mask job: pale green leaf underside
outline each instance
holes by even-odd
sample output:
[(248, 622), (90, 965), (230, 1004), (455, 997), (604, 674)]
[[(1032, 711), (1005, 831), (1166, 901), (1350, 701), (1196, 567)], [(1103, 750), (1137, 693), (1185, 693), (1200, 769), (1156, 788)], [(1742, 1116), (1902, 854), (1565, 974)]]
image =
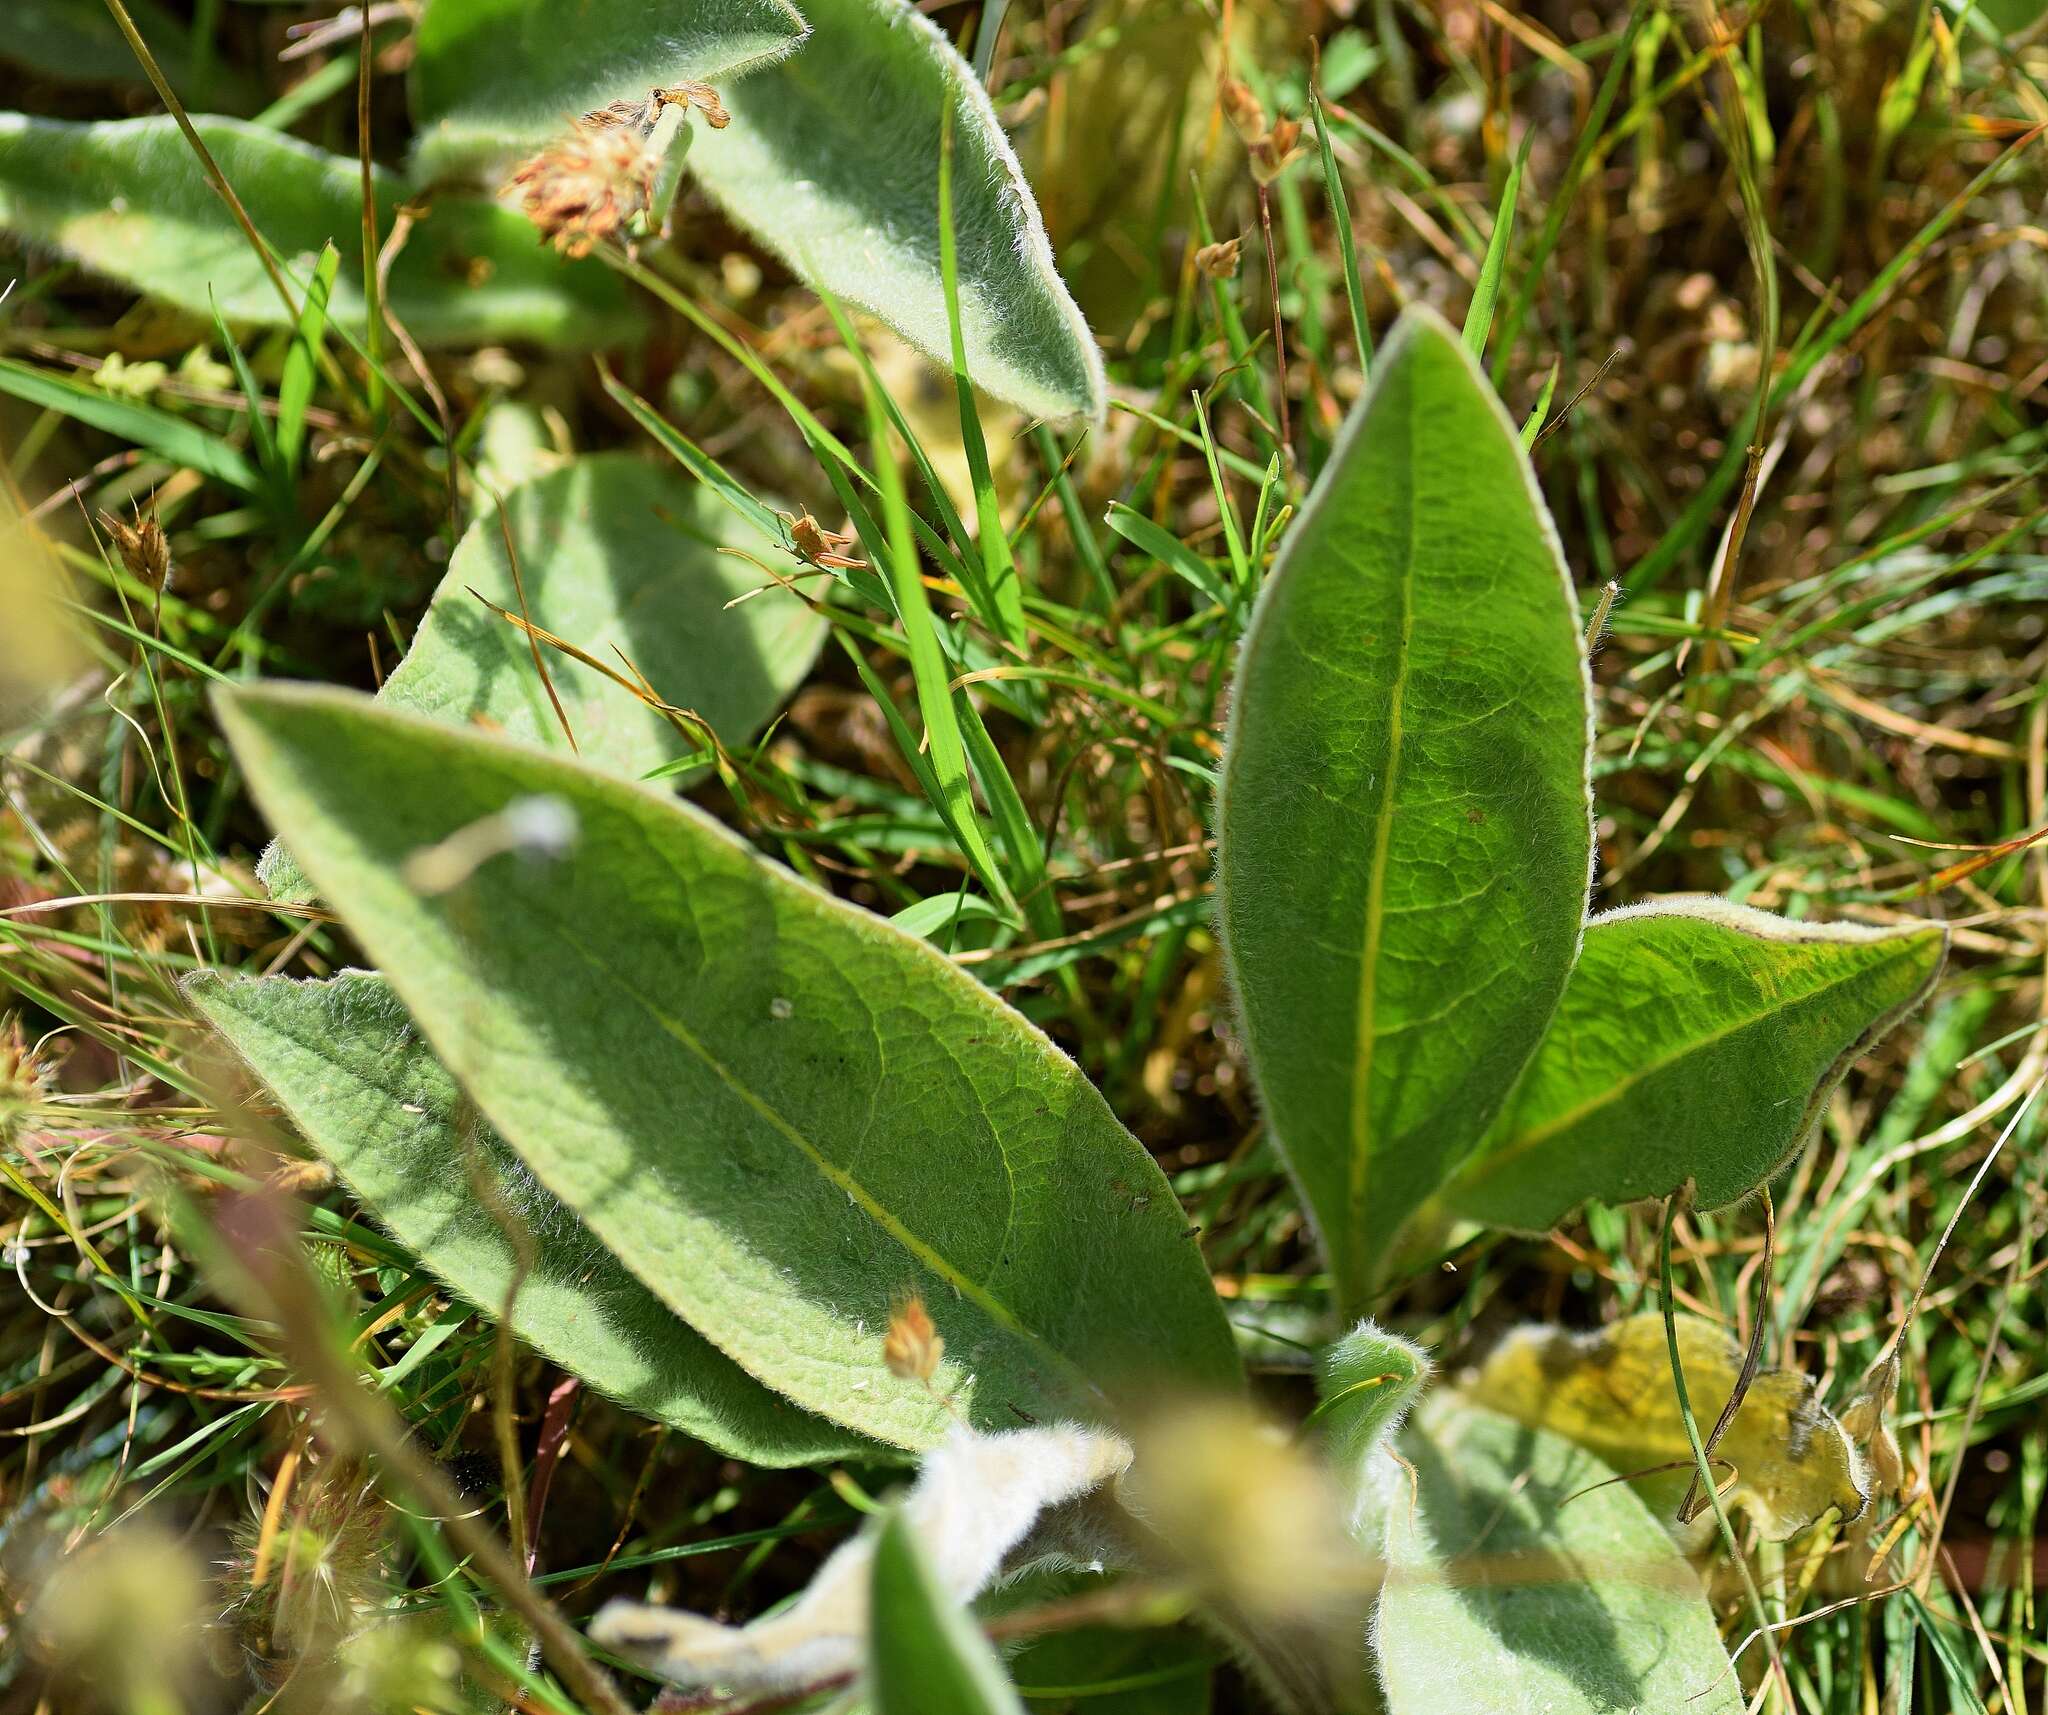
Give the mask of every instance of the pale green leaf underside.
[(1797, 923), (1707, 897), (1632, 908), (1594, 920), (1546, 1037), (1482, 1146), (1444, 1191), (1451, 1212), (1493, 1224), (1541, 1231), (1589, 1199), (1617, 1203), (1659, 1197), (1693, 1183), (1697, 1204), (1711, 1209), (1739, 1200), (1770, 1179), (1806, 1142), (1825, 1102), (1847, 1067), (1923, 999), (1944, 961), (1945, 933), (1937, 924), (1890, 930)]
[(1101, 362), (1085, 323), (1056, 271), (1035, 200), (979, 81), (937, 28), (904, 0), (805, 0), (812, 34), (797, 53), (720, 91), (733, 122), (722, 131), (699, 128), (685, 164), (733, 218), (813, 283), (874, 314), (928, 356), (950, 363), (949, 329), (940, 266), (938, 174), (942, 112), (952, 112), (961, 319), (969, 376), (982, 389), (1039, 416), (1099, 415), (1105, 398)]
[[(137, 291), (208, 319), (215, 303), (230, 322), (284, 326), (285, 309), (257, 256), (170, 116), (78, 124), (0, 113), (0, 227)], [(537, 242), (532, 225), (510, 210), (477, 198), (445, 198), (420, 220), (390, 268), (391, 309), (418, 340), (435, 345), (517, 339), (569, 345), (600, 345), (631, 333), (639, 321), (619, 280), (595, 261), (567, 262)], [(240, 120), (200, 116), (193, 123), (267, 241), (302, 281), (323, 244), (332, 240), (343, 255), (331, 307), (344, 326), (363, 324), (360, 165)], [(376, 186), (382, 234), (411, 188), (380, 172)]]
[(872, 1568), (868, 1684), (870, 1715), (1022, 1715), (1022, 1706), (988, 1640), (970, 1620), (956, 1593), (942, 1589), (901, 1508), (890, 1513), (880, 1532)]
[[(1022, 1017), (928, 946), (772, 866), (695, 808), (534, 749), (429, 722), (335, 691), (263, 686), (219, 694), (220, 714), (258, 800), (501, 1136), (643, 1282), (755, 1376), (818, 1413), (899, 1446), (931, 1446), (954, 1421), (946, 1403), (986, 1429), (1107, 1411), (1111, 1398), (1168, 1376), (1188, 1386), (1231, 1386), (1238, 1369), (1225, 1321), (1164, 1177), (1073, 1064)], [(557, 795), (575, 810), (581, 837), (566, 862), (492, 859), (455, 893), (422, 898), (400, 876), (407, 855), (534, 793)], [(888, 1375), (880, 1353), (892, 1301), (920, 1292), (948, 1348), (932, 1389)]]
[[(524, 632), (477, 600), (481, 595), (625, 673), (629, 660), (667, 703), (699, 714), (729, 747), (753, 738), (801, 682), (823, 640), (824, 622), (801, 598), (773, 584), (760, 566), (720, 549), (737, 548), (786, 575), (802, 569), (791, 557), (767, 546), (710, 492), (678, 470), (623, 454), (599, 454), (537, 478), (505, 495), (520, 577), (515, 581), (499, 508), (489, 508), (464, 534), (408, 652), (379, 693), (379, 701), (458, 725), (480, 725), (547, 748), (569, 750)], [(584, 762), (635, 778), (703, 748), (701, 733), (681, 730), (619, 684), (544, 644), (541, 653)], [(274, 897), (303, 901), (312, 894), (279, 847), (272, 847), (262, 874)]]
[(1375, 1646), (1390, 1715), (1626, 1715), (1633, 1711), (1686, 1711), (1690, 1715), (1739, 1715), (1744, 1703), (1704, 1592), (1693, 1570), (1640, 1500), (1601, 1462), (1559, 1437), (1513, 1423), (1453, 1393), (1426, 1401), (1403, 1445), (1415, 1468), (1418, 1500), (1411, 1520), (1406, 1483), (1395, 1486), (1386, 1524), (1388, 1576), (1374, 1622)]
[(429, 0), (416, 31), (410, 91), (418, 130), (415, 164), (430, 175), (496, 156), (564, 130), (572, 118), (620, 99), (643, 101), (651, 91), (687, 82), (719, 82), (780, 58), (804, 40), (805, 21), (786, 0), (523, 0)]
[(525, 1341), (605, 1395), (738, 1458), (769, 1467), (874, 1453), (873, 1445), (797, 1408), (753, 1379), (684, 1323), (626, 1271), (483, 1125), (466, 1144), (461, 1096), (382, 977), (358, 970), (321, 983), (278, 978), (227, 980), (206, 973), (188, 982), (185, 995), (281, 1104), (297, 1129), (393, 1234), (466, 1300), (497, 1316), (517, 1266), (513, 1245), (472, 1188), (473, 1170), (491, 1174), (501, 1196), (525, 1223), (536, 1244), (535, 1264), (515, 1299), (511, 1325)]
[(1458, 337), (1435, 316), (1410, 310), (1375, 363), (1374, 389), (1346, 428), (1261, 594), (1239, 667), (1220, 804), (1219, 919), (1267, 1117), (1331, 1260), (1341, 1307), (1357, 1309), (1395, 1231), (1472, 1148), (1533, 1049), (1565, 983), (1584, 916), (1590, 861), (1586, 678), (1570, 581), (1515, 430)]

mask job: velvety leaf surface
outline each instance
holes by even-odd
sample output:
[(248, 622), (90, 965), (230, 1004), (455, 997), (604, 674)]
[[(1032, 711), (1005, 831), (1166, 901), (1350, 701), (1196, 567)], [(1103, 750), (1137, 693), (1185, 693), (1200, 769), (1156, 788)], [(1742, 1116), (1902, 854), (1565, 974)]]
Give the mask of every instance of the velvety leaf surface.
[(733, 121), (725, 130), (694, 133), (685, 165), (735, 220), (781, 256), (805, 279), (874, 314), (929, 356), (949, 363), (950, 341), (941, 272), (938, 181), (942, 112), (952, 112), (954, 197), (961, 315), (969, 376), (986, 391), (1037, 416), (1097, 415), (1103, 407), (1103, 374), (1092, 337), (1054, 267), (1035, 199), (980, 83), (940, 31), (905, 0), (808, 0), (802, 9), (814, 32), (797, 54), (720, 90)]
[[(802, 599), (771, 584), (759, 566), (719, 550), (731, 545), (786, 573), (802, 569), (794, 559), (769, 547), (711, 492), (679, 470), (621, 453), (590, 456), (522, 485), (505, 496), (520, 579), (515, 580), (500, 509), (491, 507), (465, 532), (407, 654), (379, 692), (380, 701), (458, 725), (479, 726), (566, 753), (569, 749), (523, 631), (482, 604), (480, 596), (514, 613), (523, 611), (531, 622), (623, 672), (620, 650), (668, 703), (701, 715), (727, 746), (739, 746), (758, 733), (807, 673), (824, 635), (824, 623)], [(701, 749), (700, 735), (684, 733), (616, 682), (544, 644), (541, 651), (584, 762), (636, 778)], [(265, 859), (263, 878), (275, 897), (303, 900), (313, 895), (278, 846)]]
[[(210, 319), (213, 299), (230, 322), (284, 326), (286, 311), (259, 260), (169, 115), (81, 124), (0, 113), (0, 226), (137, 291)], [(391, 268), (389, 301), (414, 337), (430, 345), (524, 339), (571, 345), (600, 345), (630, 333), (639, 320), (619, 280), (596, 261), (567, 262), (539, 243), (531, 223), (509, 209), (478, 198), (446, 198), (417, 225)], [(322, 245), (331, 239), (343, 255), (331, 307), (345, 325), (363, 322), (360, 164), (246, 122), (199, 116), (194, 123), (259, 230), (303, 281)], [(376, 179), (381, 232), (412, 190), (382, 173)]]
[(1945, 930), (1932, 924), (1896, 930), (1794, 922), (1708, 897), (1629, 908), (1595, 919), (1544, 1040), (1481, 1148), (1445, 1190), (1453, 1212), (1497, 1225), (1544, 1231), (1591, 1197), (1613, 1204), (1663, 1196), (1691, 1182), (1699, 1205), (1711, 1209), (1739, 1200), (1770, 1179), (1802, 1148), (1843, 1071), (1924, 998), (1944, 962)]
[(1411, 1516), (1405, 1483), (1382, 1513), (1389, 1571), (1374, 1622), (1375, 1646), (1390, 1715), (1617, 1715), (1653, 1711), (1738, 1715), (1745, 1705), (1703, 1589), (1689, 1564), (1630, 1489), (1596, 1458), (1557, 1436), (1520, 1426), (1457, 1394), (1438, 1394), (1425, 1403), (1403, 1446), (1416, 1471), (1417, 1502)]
[(868, 1693), (872, 1715), (1022, 1715), (1022, 1705), (989, 1644), (956, 1596), (939, 1586), (913, 1531), (900, 1510), (892, 1512), (882, 1526), (873, 1561)]
[(1345, 429), (1260, 595), (1239, 666), (1220, 803), (1219, 920), (1244, 1020), (1247, 1048), (1277, 1144), (1300, 1187), (1335, 1274), (1340, 1307), (1357, 1309), (1395, 1231), (1476, 1143), (1536, 1044), (1566, 980), (1583, 921), (1590, 861), (1586, 677), (1570, 581), (1515, 430), (1458, 337), (1433, 314), (1410, 310), (1375, 363), (1373, 389)]
[(518, 1262), (505, 1233), (473, 1190), (472, 1158), (526, 1223), (537, 1246), (535, 1264), (515, 1300), (511, 1324), (522, 1339), (603, 1393), (739, 1459), (777, 1467), (874, 1452), (873, 1446), (779, 1398), (720, 1353), (641, 1285), (485, 1126), (465, 1117), (460, 1093), (381, 976), (353, 970), (324, 983), (278, 978), (226, 980), (207, 972), (187, 982), (185, 995), (277, 1099), (299, 1132), (402, 1243), (462, 1296), (496, 1317)]
[[(1237, 1358), (1205, 1270), (1164, 1177), (1074, 1065), (1021, 1016), (924, 943), (793, 878), (694, 808), (546, 753), (327, 691), (269, 686), (221, 693), (219, 711), (260, 804), (503, 1137), (615, 1256), (750, 1372), (821, 1414), (905, 1447), (933, 1445), (960, 1414), (988, 1429), (1105, 1413), (1111, 1397), (1171, 1377), (1190, 1386), (1231, 1386)], [(565, 862), (490, 857), (458, 888), (424, 897), (400, 873), (408, 856), (538, 795), (566, 805), (581, 831)], [(947, 1352), (931, 1387), (887, 1374), (880, 1355), (890, 1308), (905, 1292), (921, 1293)]]
[(563, 130), (571, 118), (619, 99), (644, 100), (651, 91), (689, 82), (718, 82), (788, 54), (804, 37), (805, 25), (796, 7), (782, 0), (576, 0), (429, 0), (415, 32), (411, 90), (417, 128), (416, 165), (429, 174), (495, 156)]

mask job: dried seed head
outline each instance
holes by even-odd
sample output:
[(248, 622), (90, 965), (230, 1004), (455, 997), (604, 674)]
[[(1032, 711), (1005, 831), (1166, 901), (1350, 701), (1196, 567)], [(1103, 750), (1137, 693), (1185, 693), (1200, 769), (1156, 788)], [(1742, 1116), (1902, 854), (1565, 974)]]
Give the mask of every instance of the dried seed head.
[(910, 1295), (893, 1307), (883, 1347), (884, 1363), (891, 1374), (901, 1379), (929, 1384), (943, 1356), (945, 1346), (919, 1296)]
[(1283, 119), (1274, 124), (1270, 131), (1248, 140), (1248, 151), (1253, 174), (1259, 185), (1271, 185), (1302, 152), (1299, 143), (1302, 128), (1299, 120)]
[(11, 1124), (23, 1110), (37, 1103), (47, 1094), (52, 1082), (51, 1069), (28, 1040), (18, 1015), (9, 1015), (0, 1019), (0, 1138), (5, 1136)]
[(1238, 236), (1202, 246), (1196, 251), (1194, 260), (1198, 271), (1210, 279), (1219, 280), (1234, 278), (1239, 273), (1241, 240)]
[(578, 121), (572, 131), (521, 165), (511, 176), (508, 187), (520, 190), (523, 209), (545, 238), (567, 257), (583, 257), (598, 243), (620, 231), (627, 221), (650, 204), (658, 164), (635, 124), (606, 110), (604, 116)]
[(715, 88), (703, 82), (686, 82), (656, 92), (656, 103), (683, 105), (700, 113), (711, 129), (722, 130), (730, 123), (730, 113), (723, 108)]
[(113, 539), (129, 572), (153, 589), (164, 589), (170, 574), (171, 562), (167, 538), (153, 512), (144, 514), (138, 510), (135, 525), (124, 524), (117, 516), (103, 510), (98, 514), (101, 525)]
[(1219, 82), (1219, 96), (1225, 115), (1241, 137), (1249, 143), (1267, 131), (1267, 121), (1262, 105), (1247, 84), (1226, 74)]

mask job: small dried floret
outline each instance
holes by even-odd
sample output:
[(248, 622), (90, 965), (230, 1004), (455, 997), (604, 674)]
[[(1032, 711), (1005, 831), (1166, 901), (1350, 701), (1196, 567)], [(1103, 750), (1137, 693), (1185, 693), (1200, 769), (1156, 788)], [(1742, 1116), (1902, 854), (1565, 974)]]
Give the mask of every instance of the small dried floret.
[(1220, 81), (1219, 94), (1224, 113), (1241, 137), (1249, 142), (1266, 133), (1267, 124), (1264, 108), (1247, 84), (1226, 74)]
[(700, 113), (711, 129), (722, 130), (730, 124), (730, 114), (722, 105), (716, 90), (711, 85), (700, 82), (686, 82), (656, 92), (656, 103), (683, 105)]
[(1269, 132), (1249, 140), (1247, 147), (1254, 177), (1260, 185), (1271, 185), (1302, 151), (1299, 144), (1302, 127), (1299, 120), (1283, 119), (1274, 124)]
[(1194, 260), (1198, 271), (1208, 278), (1218, 280), (1234, 278), (1238, 274), (1241, 260), (1241, 238), (1234, 237), (1202, 246), (1196, 251)]
[(153, 511), (147, 514), (138, 511), (135, 523), (131, 526), (103, 509), (99, 514), (100, 524), (113, 539), (125, 566), (130, 573), (153, 589), (162, 590), (170, 576), (171, 562), (167, 538)]
[(890, 1373), (901, 1379), (929, 1383), (938, 1368), (945, 1346), (920, 1298), (914, 1295), (901, 1300), (892, 1311), (883, 1349), (884, 1362)]
[(608, 114), (602, 118), (579, 120), (571, 132), (521, 165), (512, 175), (508, 185), (520, 191), (523, 210), (546, 238), (565, 256), (580, 257), (619, 231), (651, 202), (658, 163), (635, 125)]

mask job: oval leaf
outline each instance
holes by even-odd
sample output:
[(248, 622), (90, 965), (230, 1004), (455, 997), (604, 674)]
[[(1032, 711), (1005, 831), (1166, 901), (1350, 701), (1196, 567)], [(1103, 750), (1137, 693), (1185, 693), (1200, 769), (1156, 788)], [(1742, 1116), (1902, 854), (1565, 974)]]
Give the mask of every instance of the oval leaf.
[(874, 1715), (1023, 1715), (1022, 1704), (986, 1637), (975, 1626), (955, 1594), (941, 1588), (901, 1507), (891, 1510), (880, 1531), (872, 1567), (868, 1689)]
[(1590, 865), (1587, 683), (1568, 575), (1513, 425), (1459, 339), (1436, 316), (1410, 310), (1376, 363), (1372, 392), (1348, 424), (1260, 596), (1239, 667), (1220, 802), (1219, 919), (1244, 1020), (1247, 1049), (1275, 1135), (1328, 1253), (1342, 1309), (1357, 1310), (1393, 1234), (1476, 1143), (1536, 1044), (1566, 981), (1583, 920)]
[[(744, 1368), (816, 1412), (899, 1446), (933, 1445), (960, 1415), (990, 1428), (1110, 1411), (1113, 1397), (1166, 1374), (1190, 1386), (1232, 1384), (1238, 1367), (1224, 1318), (1164, 1177), (1074, 1065), (1020, 1015), (924, 943), (795, 879), (694, 808), (546, 753), (325, 691), (270, 686), (221, 692), (217, 706), (260, 804), (394, 985), (438, 1052), (510, 1145), (618, 1258)], [(545, 795), (568, 807), (580, 831), (572, 854), (556, 864), (483, 854), (462, 885), (423, 896), (402, 873), (412, 854), (436, 846), (436, 870), (465, 853), (488, 854), (507, 805)], [(947, 1348), (931, 1384), (888, 1374), (881, 1355), (892, 1304), (919, 1292)]]
[(1389, 1715), (1610, 1715), (1631, 1710), (1740, 1715), (1745, 1703), (1698, 1576), (1628, 1486), (1593, 1456), (1555, 1435), (1523, 1426), (1449, 1393), (1428, 1400), (1403, 1444), (1416, 1472), (1413, 1512), (1406, 1483), (1395, 1486), (1385, 1516), (1388, 1575), (1374, 1621), (1374, 1639)]
[[(210, 319), (214, 302), (229, 321), (268, 326), (287, 324), (285, 308), (256, 254), (170, 116), (78, 124), (0, 113), (0, 226), (154, 298)], [(417, 224), (390, 269), (389, 298), (394, 313), (423, 344), (449, 344), (520, 338), (571, 345), (600, 345), (631, 333), (639, 321), (620, 281), (599, 263), (566, 261), (541, 245), (523, 217), (484, 199), (443, 198)], [(266, 240), (303, 281), (320, 247), (332, 240), (343, 256), (330, 307), (340, 322), (360, 328), (363, 322), (360, 166), (354, 158), (332, 155), (253, 124), (221, 117), (198, 117), (195, 126)], [(382, 232), (399, 205), (415, 193), (405, 183), (380, 172), (376, 180)]]
[[(768, 547), (710, 492), (678, 470), (621, 453), (587, 457), (515, 488), (466, 530), (406, 656), (379, 693), (379, 701), (458, 725), (480, 725), (551, 749), (569, 750), (526, 632), (484, 603), (517, 614), (629, 677), (635, 668), (666, 703), (698, 714), (729, 747), (752, 738), (803, 680), (824, 637), (825, 622), (795, 593), (774, 586), (759, 565), (721, 550), (732, 546), (786, 574), (803, 570), (791, 556)], [(671, 721), (616, 681), (543, 642), (539, 650), (583, 761), (635, 778), (706, 749), (700, 730)], [(272, 847), (261, 872), (274, 897), (304, 901), (313, 893), (280, 848)]]
[(1802, 1149), (1843, 1072), (1925, 997), (1943, 965), (1947, 933), (1939, 924), (1892, 929), (1794, 922), (1716, 899), (1699, 897), (1629, 908), (1595, 919), (1544, 1040), (1481, 1148), (1444, 1190), (1451, 1211), (1487, 1223), (1542, 1232), (1592, 1197), (1612, 1204), (1665, 1196), (1690, 1184), (1701, 1208), (1737, 1202), (1773, 1177)]
[(998, 398), (1045, 417), (1096, 416), (1103, 410), (1104, 378), (1093, 338), (1057, 272), (1034, 197), (980, 82), (935, 26), (904, 0), (805, 0), (812, 35), (799, 53), (720, 92), (732, 123), (694, 133), (685, 165), (735, 221), (784, 258), (806, 280), (874, 314), (929, 357), (950, 363), (950, 334), (941, 271), (938, 178), (943, 114), (951, 114), (960, 314), (970, 380)]
[(565, 21), (559, 0), (429, 0), (415, 32), (410, 92), (419, 133), (414, 161), (431, 175), (502, 154), (562, 130), (571, 118), (619, 99), (645, 100), (650, 92), (688, 82), (716, 82), (781, 58), (803, 41), (806, 24), (789, 0), (694, 0), (680, 7), (671, 0), (580, 0), (572, 22)]
[[(770, 1467), (875, 1453), (873, 1445), (798, 1409), (765, 1388), (680, 1320), (605, 1250), (488, 1129), (466, 1115), (459, 1089), (433, 1055), (384, 978), (357, 970), (321, 983), (274, 978), (226, 980), (207, 972), (186, 983), (186, 996), (285, 1109), (297, 1129), (389, 1230), (455, 1291), (493, 1316), (500, 1314), (519, 1263), (512, 1244), (473, 1189), (473, 1171), (493, 1174), (500, 1194), (519, 1212), (537, 1246), (533, 1268), (521, 1284), (510, 1321), (521, 1338), (596, 1390), (739, 1459)], [(463, 1134), (475, 1125), (473, 1150)]]

